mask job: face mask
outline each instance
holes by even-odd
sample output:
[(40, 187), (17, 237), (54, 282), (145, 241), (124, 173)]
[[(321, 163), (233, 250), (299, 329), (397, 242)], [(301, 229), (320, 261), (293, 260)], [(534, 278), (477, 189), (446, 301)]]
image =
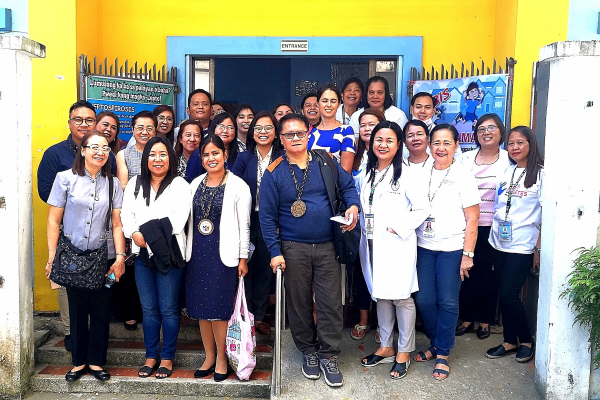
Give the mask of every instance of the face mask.
[[(427, 126), (430, 131), (431, 130), (433, 123), (433, 117), (427, 119), (423, 121), (421, 122), (424, 122)], [(418, 118), (417, 117), (413, 117), (413, 120), (418, 120)]]

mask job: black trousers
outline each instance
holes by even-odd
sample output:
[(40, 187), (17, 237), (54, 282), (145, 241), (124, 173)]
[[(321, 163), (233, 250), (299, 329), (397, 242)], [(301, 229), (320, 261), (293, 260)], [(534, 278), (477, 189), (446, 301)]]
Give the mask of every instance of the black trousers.
[(520, 299), (520, 292), (526, 280), (533, 265), (533, 254), (523, 254), (503, 252), (493, 249), (493, 261), (499, 282), (499, 294), (503, 325), (504, 325), (504, 341), (509, 344), (528, 343), (532, 342), (532, 337), (524, 305)]
[[(111, 289), (104, 287), (98, 290), (89, 290), (67, 287), (67, 292), (71, 322), (72, 361), (74, 366), (87, 365), (101, 366), (106, 364), (106, 357), (108, 344), (110, 313)], [(88, 326), (88, 317), (89, 319), (89, 329)]]
[(250, 241), (255, 245), (255, 249), (251, 259), (248, 263), (248, 272), (244, 279), (246, 297), (249, 310), (254, 314), (255, 321), (263, 321), (267, 306), (273, 272), (270, 266), (270, 253), (264, 239), (263, 239), (257, 212), (253, 212), (251, 220), (250, 233)]
[(111, 288), (114, 292), (115, 299), (118, 306), (119, 314), (120, 318), (126, 321), (132, 320), (141, 321), (142, 315), (141, 305), (135, 278), (135, 269), (134, 265), (126, 265), (125, 273)]
[(478, 229), (478, 236), (474, 252), (475, 256), (473, 260), (474, 266), (469, 272), (470, 277), (465, 279), (462, 283), (459, 298), (459, 318), (464, 321), (471, 322), (477, 321), (481, 323), (494, 324), (495, 320), (498, 297), (498, 290), (497, 277), (493, 269), (492, 256), (494, 248), (488, 242), (491, 227), (481, 226)]
[[(341, 281), (341, 268), (336, 258), (334, 246), (332, 242), (313, 244), (286, 241), (281, 244), (282, 253), (286, 263), (285, 275), (285, 287), (289, 321), (293, 340), (297, 348), (305, 355), (318, 352), (321, 359), (340, 354), (340, 345), (342, 340), (343, 316)], [(315, 326), (313, 315), (313, 300), (312, 293), (313, 283), (315, 295), (318, 325)]]

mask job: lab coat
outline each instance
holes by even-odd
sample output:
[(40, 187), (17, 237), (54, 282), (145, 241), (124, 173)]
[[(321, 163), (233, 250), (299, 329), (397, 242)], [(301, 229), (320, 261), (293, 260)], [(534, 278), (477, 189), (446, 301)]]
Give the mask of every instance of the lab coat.
[[(393, 168), (391, 166), (384, 179), (375, 189), (371, 211), (369, 211), (369, 198), (372, 183), (368, 181), (369, 173), (363, 178), (360, 196), (362, 209), (361, 215), (361, 236), (359, 256), (366, 283), (373, 299), (387, 299), (391, 300), (406, 299), (418, 289), (416, 262), (417, 238), (415, 229), (421, 225), (430, 214), (430, 209), (427, 194), (427, 183), (420, 179), (418, 174), (411, 173), (408, 168), (403, 168), (402, 174), (396, 185), (392, 185), (393, 175)], [(374, 213), (373, 250), (373, 265), (371, 265), (369, 254), (369, 243), (367, 239), (364, 214)], [(379, 181), (380, 173), (375, 176), (375, 182)], [(387, 228), (392, 229), (396, 234), (389, 232)]]

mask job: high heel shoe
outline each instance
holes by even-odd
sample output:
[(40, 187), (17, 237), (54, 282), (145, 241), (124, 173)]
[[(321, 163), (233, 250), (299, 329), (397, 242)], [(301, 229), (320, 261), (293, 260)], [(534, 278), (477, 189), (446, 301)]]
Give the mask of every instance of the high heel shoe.
[(216, 364), (216, 360), (215, 362), (210, 368), (205, 370), (199, 369), (196, 370), (194, 374), (194, 378), (202, 378), (206, 377), (215, 371)]
[(233, 370), (228, 363), (227, 368), (227, 372), (223, 374), (219, 373), (218, 374), (215, 370), (213, 377), (215, 382), (220, 382), (226, 379), (229, 375), (229, 374), (233, 372)]

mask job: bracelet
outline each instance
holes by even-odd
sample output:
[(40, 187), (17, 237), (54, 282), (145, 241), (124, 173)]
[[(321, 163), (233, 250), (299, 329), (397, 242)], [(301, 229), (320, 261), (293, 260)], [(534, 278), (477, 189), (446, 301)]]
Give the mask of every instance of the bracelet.
[(50, 251), (54, 251), (58, 250), (55, 248), (53, 249), (47, 249)]
[(125, 257), (128, 255), (124, 252), (119, 252), (121, 253), (116, 253), (116, 256), (122, 255), (121, 256)]

